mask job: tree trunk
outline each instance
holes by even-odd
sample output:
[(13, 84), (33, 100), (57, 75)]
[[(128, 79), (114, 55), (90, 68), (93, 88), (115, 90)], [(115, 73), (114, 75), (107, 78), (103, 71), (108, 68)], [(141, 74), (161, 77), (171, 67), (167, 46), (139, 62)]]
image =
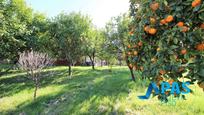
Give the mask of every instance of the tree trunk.
[(131, 74), (131, 76), (133, 81), (136, 81), (135, 78), (133, 71), (133, 68), (129, 67), (129, 62), (126, 56), (126, 62)]
[(92, 65), (92, 69), (95, 70), (95, 53), (93, 53), (93, 58)]
[(85, 66), (87, 66), (86, 61), (86, 57), (85, 55), (84, 62)]
[(38, 81), (36, 77), (35, 80), (35, 84), (34, 97), (34, 101), (36, 98), (38, 86)]
[(38, 87), (39, 86), (35, 85), (34, 95), (34, 99), (35, 101), (36, 97)]
[(92, 68), (94, 71), (95, 69), (95, 64), (94, 63), (95, 59), (94, 61), (95, 56), (94, 58), (94, 52), (92, 56), (93, 56), (93, 60), (91, 56), (89, 56), (91, 62)]
[(122, 60), (120, 58), (119, 62), (119, 65), (122, 66)]
[(68, 77), (72, 78), (71, 77), (72, 75), (71, 62), (69, 62), (68, 67)]
[(101, 68), (103, 65), (103, 61), (101, 59)]
[(129, 68), (131, 75), (133, 81), (136, 81), (135, 78), (133, 71), (133, 69), (131, 68)]

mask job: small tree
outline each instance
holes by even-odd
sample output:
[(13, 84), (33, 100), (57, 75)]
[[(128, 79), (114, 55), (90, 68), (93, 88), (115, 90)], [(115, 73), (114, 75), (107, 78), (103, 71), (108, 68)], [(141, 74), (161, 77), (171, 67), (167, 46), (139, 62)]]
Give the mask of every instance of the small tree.
[(101, 47), (103, 43), (104, 39), (103, 33), (102, 30), (98, 30), (94, 28), (90, 28), (89, 31), (88, 31), (84, 41), (85, 45), (84, 43), (84, 51), (85, 55), (87, 55), (90, 59), (92, 66), (93, 71), (95, 68), (95, 58), (98, 57), (99, 57), (99, 55), (102, 49)]
[(29, 52), (24, 51), (24, 52), (19, 54), (19, 58), (18, 63), (19, 67), (24, 70), (27, 71), (27, 75), (28, 74), (30, 79), (34, 81), (35, 88), (34, 95), (34, 99), (36, 99), (36, 95), (38, 87), (39, 87), (41, 78), (40, 74), (45, 67), (51, 64), (51, 58), (49, 58), (47, 54), (31, 51)]
[[(128, 14), (122, 14), (124, 15), (120, 15), (117, 17), (112, 18), (109, 23), (106, 24), (106, 29), (105, 27), (106, 35), (106, 39), (107, 39), (105, 44), (111, 52), (109, 53), (117, 55), (119, 54), (119, 56), (117, 56), (118, 60), (122, 61), (121, 60), (121, 52), (125, 52), (127, 50), (128, 42), (128, 32), (129, 28), (128, 26), (130, 22), (130, 18), (126, 15)], [(133, 81), (135, 81), (135, 77), (133, 73), (133, 68), (131, 67), (130, 60), (129, 62), (128, 58), (125, 58), (125, 62), (126, 62), (129, 68), (131, 75)]]

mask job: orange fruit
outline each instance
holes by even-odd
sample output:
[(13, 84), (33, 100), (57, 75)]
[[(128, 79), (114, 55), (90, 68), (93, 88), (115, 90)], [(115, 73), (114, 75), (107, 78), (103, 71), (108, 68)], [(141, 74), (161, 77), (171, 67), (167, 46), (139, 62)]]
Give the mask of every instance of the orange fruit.
[(182, 28), (182, 32), (186, 32), (190, 29), (186, 26), (183, 26)]
[(192, 3), (192, 7), (196, 7), (197, 5), (196, 1), (193, 1)]
[(166, 24), (165, 18), (164, 20), (163, 18), (160, 22), (161, 26), (162, 25)]
[(141, 46), (139, 47), (143, 46), (143, 44), (141, 40), (138, 44), (138, 46)]
[(143, 65), (142, 67), (141, 65), (140, 70), (143, 71), (144, 69)]
[(182, 49), (180, 53), (183, 55), (187, 54), (187, 50), (186, 49)]
[(161, 50), (158, 46), (157, 51), (158, 52)]
[(156, 23), (156, 19), (151, 17), (150, 20), (151, 24), (155, 24)]
[(133, 65), (131, 64), (128, 65), (130, 66), (128, 67), (133, 68)]
[(171, 85), (172, 85), (174, 81), (175, 80), (171, 79), (167, 82)]
[(131, 48), (131, 45), (130, 44), (126, 47)]
[(162, 75), (163, 75), (167, 72), (165, 70), (161, 70), (158, 72)]
[(196, 50), (201, 51), (203, 51), (204, 49), (204, 43), (196, 45)]
[(203, 22), (200, 26), (201, 29), (204, 29), (204, 24)]
[(144, 31), (148, 33), (150, 28), (149, 26), (145, 26), (144, 29)]
[(202, 1), (200, 0), (194, 0), (192, 3), (192, 7), (196, 7), (200, 5)]
[(184, 22), (178, 22), (177, 25), (179, 27), (183, 27), (184, 26)]
[(126, 53), (129, 55), (131, 55), (131, 52)]
[(165, 21), (168, 23), (173, 21), (174, 19), (175, 18), (171, 15), (170, 15), (166, 17)]
[(135, 33), (132, 31), (128, 33), (130, 34), (128, 35), (133, 35)]
[(134, 50), (133, 55), (137, 56), (139, 54), (137, 53), (139, 52), (135, 51)]
[(158, 29), (152, 28), (149, 29), (149, 34), (154, 35), (156, 34), (157, 30)]
[(156, 62), (157, 60), (155, 57), (151, 59), (152, 62)]
[(153, 2), (150, 6), (150, 8), (154, 11), (156, 11), (159, 7), (159, 3), (155, 2)]

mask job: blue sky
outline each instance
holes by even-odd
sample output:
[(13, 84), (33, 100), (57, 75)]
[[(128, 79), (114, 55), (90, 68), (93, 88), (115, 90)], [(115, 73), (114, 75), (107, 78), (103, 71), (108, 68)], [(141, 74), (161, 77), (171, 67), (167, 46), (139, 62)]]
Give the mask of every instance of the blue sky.
[(121, 13), (127, 12), (129, 8), (129, 0), (26, 0), (27, 4), (32, 7), (35, 11), (38, 11), (44, 13), (48, 16), (51, 17), (55, 16), (61, 12), (66, 12), (68, 13), (73, 11), (77, 12), (81, 11), (82, 13), (87, 14), (92, 18), (94, 24), (98, 27), (104, 27), (106, 22), (109, 20), (110, 20), (111, 17), (119, 15)]

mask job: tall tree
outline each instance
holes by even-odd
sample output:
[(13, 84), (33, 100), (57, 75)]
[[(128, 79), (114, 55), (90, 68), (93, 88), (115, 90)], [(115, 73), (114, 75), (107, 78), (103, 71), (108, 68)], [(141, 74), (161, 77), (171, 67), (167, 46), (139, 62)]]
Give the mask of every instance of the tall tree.
[(88, 32), (86, 37), (85, 38), (85, 44), (84, 51), (85, 55), (87, 55), (89, 57), (92, 64), (92, 68), (94, 71), (95, 67), (95, 61), (96, 55), (97, 57), (99, 53), (100, 54), (101, 49), (102, 51), (101, 46), (102, 46), (104, 37), (102, 31), (92, 27), (93, 28), (90, 28)]
[(71, 67), (83, 54), (83, 38), (84, 34), (88, 31), (90, 27), (91, 21), (88, 16), (84, 16), (80, 13), (76, 13), (72, 12), (74, 13), (66, 14), (62, 13), (60, 14), (52, 20), (50, 27), (50, 31), (52, 38), (56, 41), (58, 49), (60, 50), (59, 55), (62, 57), (67, 59), (69, 70), (68, 68), (69, 75), (71, 78), (72, 71)]
[[(129, 40), (128, 36), (129, 32), (129, 28), (130, 20), (127, 14), (124, 14), (117, 17), (113, 18), (112, 18), (110, 22), (106, 24), (106, 38), (107, 38), (106, 42), (106, 46), (107, 52), (110, 52), (110, 54), (115, 54), (115, 56), (119, 59), (121, 59), (121, 57), (123, 54), (124, 51), (125, 53), (127, 49), (126, 45), (127, 47)], [(131, 75), (133, 81), (135, 81), (135, 77), (133, 73), (133, 68), (130, 66), (128, 66), (130, 71)], [(128, 60), (126, 55), (125, 58), (127, 65), (129, 65), (130, 62)]]
[(30, 15), (32, 11), (30, 8), (26, 7), (26, 5), (23, 0), (5, 0), (1, 2), (1, 6), (2, 10), (0, 11), (1, 17), (0, 28), (0, 56), (2, 60), (5, 59), (11, 59), (16, 58), (17, 54), (17, 52), (25, 46), (26, 37), (25, 36), (29, 34), (29, 31), (27, 30), (27, 26), (31, 19), (31, 15)]

